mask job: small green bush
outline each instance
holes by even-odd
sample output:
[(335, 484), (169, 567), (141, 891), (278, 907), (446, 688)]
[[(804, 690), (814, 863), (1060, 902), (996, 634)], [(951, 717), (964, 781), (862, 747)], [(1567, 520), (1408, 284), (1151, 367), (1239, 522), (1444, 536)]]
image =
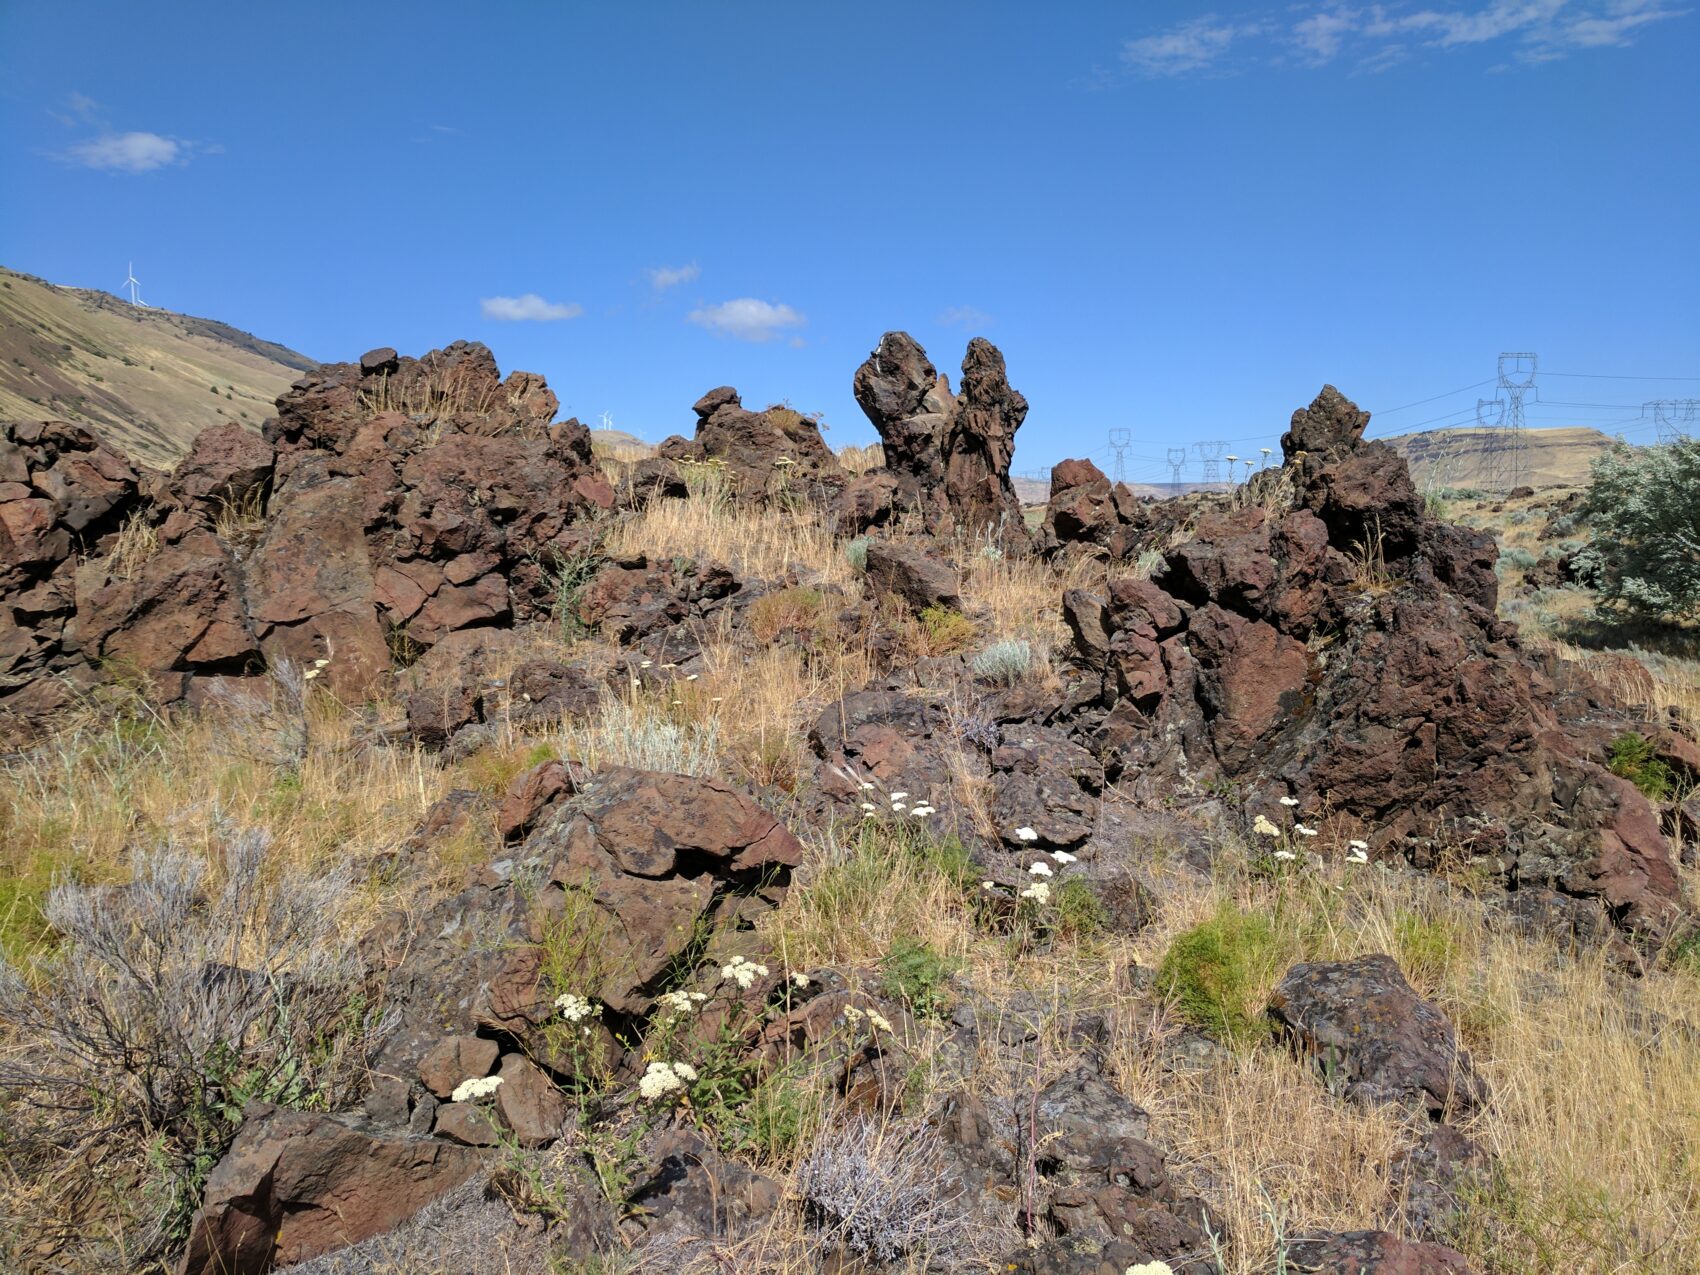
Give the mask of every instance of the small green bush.
[(846, 558), (852, 568), (858, 571), (865, 571), (866, 567), (869, 541), (867, 536), (858, 536), (846, 543), (845, 550)]
[(1630, 730), (1613, 739), (1608, 751), (1608, 765), (1612, 773), (1629, 780), (1650, 800), (1661, 801), (1669, 798), (1675, 786), (1675, 777), (1668, 764), (1656, 756), (1653, 742)]
[(1251, 1044), (1266, 1037), (1268, 1029), (1263, 1013), (1274, 975), (1279, 946), (1273, 926), (1267, 917), (1223, 904), (1214, 916), (1175, 937), (1160, 964), (1156, 981), (1157, 992), (1171, 999), (1182, 1016), (1232, 1045)]
[(1508, 567), (1526, 571), (1536, 566), (1537, 560), (1533, 554), (1527, 550), (1519, 547), (1505, 549), (1500, 555), (1498, 561), (1498, 567), (1503, 570)]
[(959, 612), (943, 606), (929, 606), (919, 614), (922, 625), (926, 632), (930, 655), (946, 655), (960, 650), (972, 642), (975, 632), (973, 622)]
[(1082, 878), (1074, 877), (1063, 882), (1054, 892), (1053, 898), (1058, 930), (1065, 936), (1078, 939), (1098, 934), (1109, 926), (1109, 913), (1107, 907), (1090, 884)]
[(1700, 618), (1700, 439), (1685, 438), (1662, 445), (1637, 449), (1621, 445), (1595, 459), (1583, 510), (1594, 533), (1592, 544), (1577, 556), (1577, 566), (1600, 593), (1602, 608), (1668, 624), (1680, 624)]
[(958, 964), (937, 952), (930, 944), (907, 937), (898, 937), (882, 964), (886, 994), (902, 1001), (916, 1018), (943, 1021), (952, 1004), (948, 983)]

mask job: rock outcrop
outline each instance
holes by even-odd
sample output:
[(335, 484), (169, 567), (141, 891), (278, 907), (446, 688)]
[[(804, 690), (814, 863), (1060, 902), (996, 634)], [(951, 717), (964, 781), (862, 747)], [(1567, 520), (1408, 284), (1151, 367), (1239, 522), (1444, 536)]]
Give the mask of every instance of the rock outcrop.
[(378, 349), (355, 363), (328, 365), (294, 383), (261, 437), (227, 424), (206, 431), (172, 475), (143, 473), (85, 428), (54, 422), (6, 425), (0, 440), (0, 609), (0, 717), (27, 727), (103, 680), (124, 676), (162, 702), (193, 695), (196, 680), (256, 674), (267, 661), (323, 661), (327, 683), (355, 694), (374, 688), (398, 655), (415, 655), (455, 631), (525, 622), (554, 605), (554, 569), (587, 549), (587, 523), (614, 501), (591, 456), (588, 431), (575, 421), (550, 424), (558, 403), (539, 377), (519, 371), (502, 380), (487, 348), (459, 343), (416, 360)]
[[(823, 500), (844, 486), (849, 478), (826, 443), (815, 420), (787, 406), (775, 405), (757, 413), (745, 409), (735, 388), (726, 385), (706, 392), (692, 407), (698, 419), (694, 440), (672, 437), (658, 449), (661, 458), (674, 464), (715, 463), (724, 467), (734, 495), (745, 499), (772, 500), (801, 495)], [(646, 485), (653, 489), (655, 479), (650, 477)]]
[[(981, 337), (972, 339), (962, 364), (961, 395), (952, 395), (947, 379), (938, 374), (921, 346), (905, 332), (888, 332), (855, 374), (853, 388), (858, 403), (881, 436), (886, 470), (897, 484), (888, 502), (919, 515), (930, 526), (953, 524), (972, 534), (987, 534), (1002, 543), (1025, 546), (1028, 538), (1009, 473), (1017, 433), (1029, 409), (1026, 400), (1009, 385), (1002, 352)], [(866, 477), (856, 489), (857, 499), (873, 513), (881, 507)]]
[(1597, 900), (1623, 929), (1661, 934), (1679, 898), (1676, 874), (1654, 810), (1633, 786), (1607, 771), (1580, 724), (1569, 720), (1546, 672), (1496, 615), (1493, 538), (1428, 518), (1401, 458), (1384, 444), (1362, 442), (1366, 415), (1328, 386), (1310, 407), (1294, 413), (1283, 469), (1255, 475), (1235, 497), (1200, 502), (1188, 537), (1165, 551), (1155, 579), (1116, 579), (1104, 593), (1071, 592), (1063, 600), (1090, 702), (1077, 722), (1111, 771), (1154, 799), (1178, 781), (1231, 780), (1248, 795), (1247, 815), (1294, 822), (1277, 798), (1287, 797), (1334, 842), (1363, 838), (1378, 857), (1400, 856), (1426, 868), (1453, 854), (1488, 865), (1511, 887), (1547, 887), (1588, 906)]

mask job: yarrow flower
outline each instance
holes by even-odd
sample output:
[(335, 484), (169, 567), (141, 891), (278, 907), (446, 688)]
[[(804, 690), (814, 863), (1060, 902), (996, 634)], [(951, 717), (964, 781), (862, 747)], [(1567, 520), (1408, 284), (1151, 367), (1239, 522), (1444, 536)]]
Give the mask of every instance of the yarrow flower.
[(922, 804), (914, 807), (910, 812), (913, 816), (920, 817), (926, 817), (936, 813), (935, 808), (929, 805)]
[(1348, 846), (1351, 850), (1367, 852), (1369, 848), (1368, 843), (1362, 840), (1354, 839), (1348, 842)]
[(1357, 864), (1369, 863), (1367, 846), (1360, 842), (1354, 842), (1345, 862)]
[(1279, 828), (1263, 815), (1259, 814), (1254, 820), (1253, 829), (1257, 834), (1273, 837), (1279, 837), (1281, 833)]
[(889, 794), (890, 799), (894, 802), (905, 799), (910, 795), (905, 791), (895, 791)]
[(1296, 807), (1300, 804), (1299, 800), (1290, 796), (1283, 796), (1279, 799), (1279, 803), (1285, 807), (1291, 808)]
[(680, 990), (663, 994), (657, 998), (657, 1004), (674, 1016), (691, 1013), (708, 997), (703, 993)]
[(1047, 904), (1050, 900), (1050, 887), (1045, 881), (1036, 881), (1027, 888), (1020, 892), (1020, 897), (1031, 899), (1040, 904)]
[(1295, 823), (1294, 830), (1298, 833), (1306, 837), (1314, 837), (1319, 835), (1317, 830), (1302, 823)]
[(602, 1009), (584, 997), (569, 993), (557, 997), (554, 1003), (563, 1018), (569, 1022), (577, 1023), (586, 1018), (599, 1017)]
[(1051, 852), (1051, 856), (1057, 863), (1065, 865), (1073, 863), (1077, 861), (1077, 857), (1065, 851), (1058, 850)]
[(883, 1031), (889, 1034), (893, 1033), (892, 1025), (883, 1015), (874, 1009), (863, 1010), (853, 1005), (847, 1004), (844, 1009), (844, 1016), (847, 1023), (857, 1023), (865, 1018), (875, 1031)]
[(1166, 1262), (1158, 1260), (1136, 1264), (1127, 1268), (1124, 1275), (1174, 1275), (1173, 1268)]
[(1031, 826), (1024, 826), (1016, 829), (1014, 834), (1017, 839), (1023, 842), (1030, 842), (1038, 840), (1038, 834)]
[(1297, 856), (1293, 851), (1286, 849), (1279, 849), (1273, 852), (1273, 857), (1278, 860), (1285, 861), (1291, 861), (1295, 860)]
[(488, 1097), (494, 1094), (504, 1081), (500, 1076), (469, 1078), (456, 1087), (451, 1095), (451, 1102), (461, 1103)]
[(1039, 860), (1028, 867), (1029, 874), (1044, 877), (1049, 877), (1055, 874), (1049, 865)]
[(682, 1092), (687, 1084), (695, 1081), (699, 1075), (688, 1063), (651, 1062), (638, 1083), (639, 1093), (645, 1100), (656, 1101), (675, 1093)]
[(877, 813), (878, 807), (873, 803), (863, 802), (860, 807), (864, 812), (873, 813)]
[(800, 972), (794, 972), (791, 977), (794, 985), (799, 988), (806, 988), (810, 982), (810, 978), (806, 973)]
[(741, 989), (748, 990), (758, 979), (767, 977), (769, 973), (768, 967), (762, 964), (751, 962), (741, 955), (735, 955), (727, 965), (723, 966), (721, 971), (723, 979), (736, 982)]
[(991, 880), (984, 880), (982, 883), (982, 888), (989, 891), (991, 890), (995, 890), (996, 886), (995, 882)]

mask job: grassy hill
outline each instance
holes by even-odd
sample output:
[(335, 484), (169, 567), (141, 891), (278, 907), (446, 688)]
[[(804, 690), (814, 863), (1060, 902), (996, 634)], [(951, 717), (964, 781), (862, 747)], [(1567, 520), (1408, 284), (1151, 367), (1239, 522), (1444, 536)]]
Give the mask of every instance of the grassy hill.
[[(1468, 488), (1484, 486), (1487, 478), (1488, 445), (1497, 431), (1481, 428), (1463, 428), (1399, 435), (1382, 439), (1405, 455), (1418, 488)], [(1614, 438), (1598, 430), (1584, 427), (1526, 429), (1524, 483), (1533, 487), (1586, 485), (1592, 460), (1613, 445)]]
[(61, 287), (0, 266), (0, 419), (66, 419), (94, 426), (119, 447), (152, 466), (172, 466), (202, 429), (232, 419), (256, 429), (272, 414), (275, 399), (302, 371), (317, 365), (304, 355), (218, 322), (155, 308), (138, 308), (107, 292)]

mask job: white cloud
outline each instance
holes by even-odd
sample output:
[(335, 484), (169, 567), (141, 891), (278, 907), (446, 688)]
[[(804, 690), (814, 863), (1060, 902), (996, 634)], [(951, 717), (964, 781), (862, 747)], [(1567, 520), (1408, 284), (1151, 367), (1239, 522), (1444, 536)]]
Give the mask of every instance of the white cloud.
[(1123, 44), (1122, 61), (1143, 77), (1174, 76), (1217, 70), (1231, 52), (1238, 61), (1289, 65), (1296, 60), (1317, 68), (1348, 56), (1355, 71), (1383, 70), (1422, 50), (1458, 50), (1504, 41), (1512, 45), (1516, 60), (1530, 65), (1553, 61), (1580, 50), (1626, 46), (1642, 27), (1686, 15), (1687, 10), (1669, 7), (1661, 0), (1490, 0), (1441, 8), (1402, 3), (1361, 5), (1330, 3), (1308, 10), (1283, 27), (1272, 23), (1237, 24), (1207, 15)]
[(70, 147), (68, 157), (74, 162), (90, 168), (139, 174), (187, 161), (193, 146), (181, 140), (149, 132), (128, 132), (119, 134), (108, 134)]
[(577, 318), (584, 313), (583, 306), (576, 303), (552, 303), (535, 293), (527, 293), (516, 297), (492, 297), (480, 299), (480, 308), (484, 318), (499, 321), (557, 321)]
[(1121, 59), (1141, 74), (1148, 76), (1176, 76), (1207, 68), (1228, 51), (1235, 39), (1257, 33), (1257, 26), (1238, 26), (1223, 22), (1212, 13), (1180, 24), (1165, 32), (1124, 42)]
[[(773, 304), (752, 298), (738, 298), (714, 306), (698, 308), (687, 315), (687, 320), (720, 335), (751, 342), (769, 342), (786, 330), (803, 326), (806, 321), (804, 316), (787, 304)], [(799, 344), (799, 339), (793, 339), (792, 345)]]
[(943, 326), (958, 326), (966, 328), (981, 328), (989, 326), (993, 321), (992, 316), (972, 306), (955, 306), (948, 308), (939, 315), (938, 323)]
[(700, 267), (696, 262), (678, 267), (662, 267), (650, 268), (646, 272), (653, 287), (658, 290), (665, 290), (686, 282), (694, 280), (700, 276)]

